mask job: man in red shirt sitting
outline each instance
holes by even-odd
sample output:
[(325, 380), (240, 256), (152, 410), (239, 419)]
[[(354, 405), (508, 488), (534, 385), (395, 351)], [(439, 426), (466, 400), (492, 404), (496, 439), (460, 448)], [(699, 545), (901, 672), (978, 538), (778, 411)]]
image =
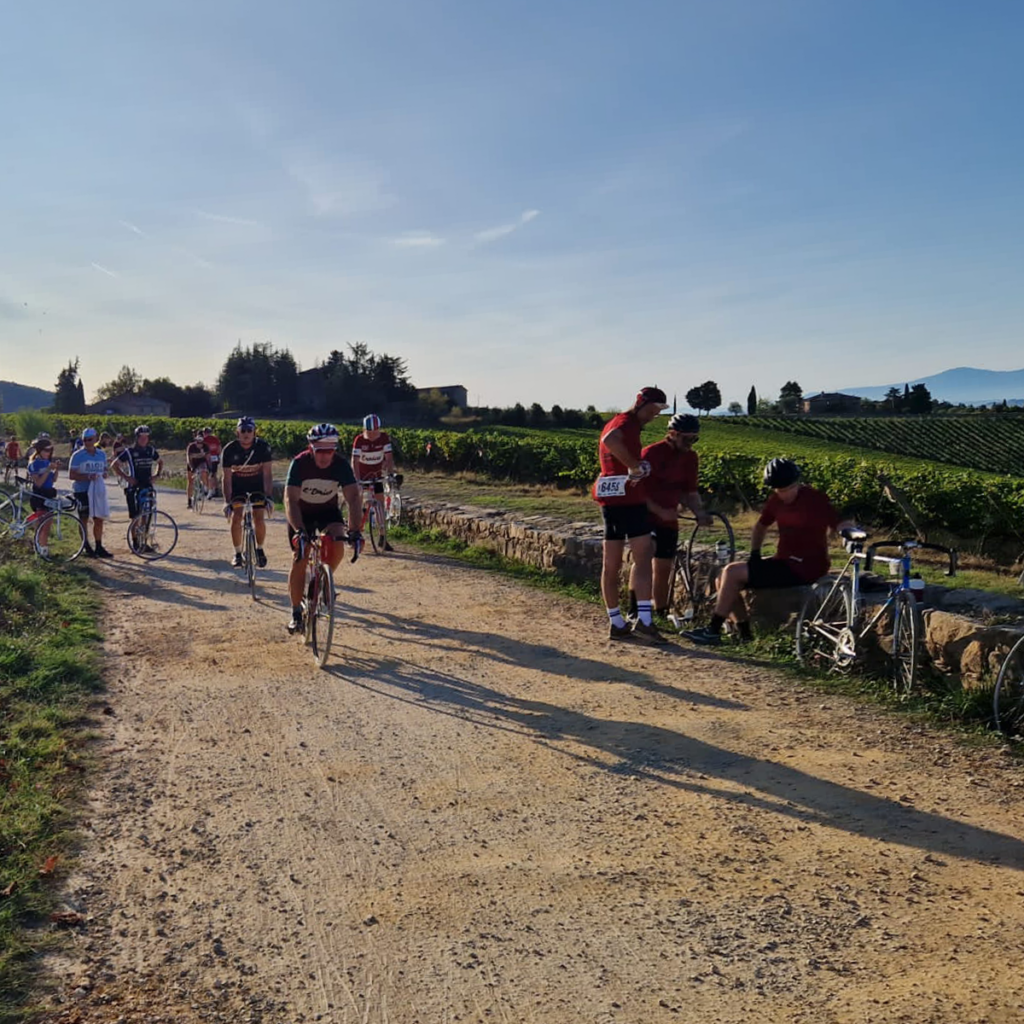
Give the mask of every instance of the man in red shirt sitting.
[[(764, 482), (772, 491), (752, 532), (749, 562), (732, 562), (723, 568), (714, 612), (708, 626), (682, 633), (687, 639), (702, 645), (718, 645), (725, 618), (734, 614), (742, 641), (751, 637), (748, 613), (740, 592), (744, 588), (784, 588), (811, 584), (829, 572), (831, 563), (828, 547), (830, 534), (856, 525), (849, 521), (840, 522), (839, 516), (826, 495), (802, 483), (800, 469), (793, 460), (778, 458), (768, 463), (764, 471)], [(761, 557), (761, 548), (769, 527), (774, 524), (778, 527), (779, 541), (776, 555), (766, 559)]]
[[(699, 439), (700, 421), (695, 415), (679, 414), (671, 418), (665, 438), (644, 448), (640, 457), (650, 465), (650, 474), (646, 481), (648, 506), (653, 543), (653, 606), (657, 614), (667, 615), (670, 588), (679, 536), (678, 509), (683, 504), (692, 511), (701, 525), (708, 525), (712, 519), (704, 510), (698, 490), (699, 459), (692, 446)], [(635, 580), (636, 565), (631, 573), (630, 590), (631, 613), (636, 611)]]
[[(638, 393), (633, 408), (614, 417), (604, 425), (599, 442), (600, 473), (593, 487), (593, 497), (601, 506), (604, 525), (603, 562), (601, 584), (610, 624), (609, 635), (610, 640), (628, 640), (633, 638), (648, 644), (662, 644), (667, 642), (653, 624), (651, 594), (651, 562), (653, 550), (645, 483), (650, 467), (642, 458), (641, 432), (667, 405), (665, 392), (653, 387), (645, 387)], [(623, 617), (619, 605), (619, 582), (625, 547), (629, 543), (634, 565), (632, 585), (637, 597), (637, 621), (631, 629)]]

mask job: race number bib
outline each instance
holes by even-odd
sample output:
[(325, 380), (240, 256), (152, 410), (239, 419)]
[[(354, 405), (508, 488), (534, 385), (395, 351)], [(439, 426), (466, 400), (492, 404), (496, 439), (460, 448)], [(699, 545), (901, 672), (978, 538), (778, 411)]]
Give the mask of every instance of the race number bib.
[(598, 478), (596, 486), (596, 498), (624, 497), (626, 493), (626, 486), (629, 476), (623, 475), (621, 476), (602, 476)]

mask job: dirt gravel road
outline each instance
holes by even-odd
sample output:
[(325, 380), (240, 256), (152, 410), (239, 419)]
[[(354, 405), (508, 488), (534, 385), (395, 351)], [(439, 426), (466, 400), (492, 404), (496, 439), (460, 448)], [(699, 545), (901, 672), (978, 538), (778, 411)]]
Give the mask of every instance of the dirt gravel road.
[(1019, 1022), (1024, 1014), (1024, 772), (1000, 751), (964, 751), (948, 737), (807, 689), (771, 670), (674, 645), (665, 651), (607, 644), (600, 611), (422, 554), (367, 555), (341, 573), (342, 624), (327, 672), (285, 631), (287, 554), (281, 517), (273, 526), (257, 604), (228, 564), (226, 527), (214, 510), (196, 519), (175, 494), (160, 500), (183, 526), (177, 551), (148, 567), (131, 560), (118, 537), (116, 561), (95, 568), (106, 593), (108, 678), (88, 832), (66, 902), (89, 919), (52, 966), (57, 994), (46, 1020), (63, 1022), (226, 1021), (445, 1024), (449, 1022), (889, 1022)]

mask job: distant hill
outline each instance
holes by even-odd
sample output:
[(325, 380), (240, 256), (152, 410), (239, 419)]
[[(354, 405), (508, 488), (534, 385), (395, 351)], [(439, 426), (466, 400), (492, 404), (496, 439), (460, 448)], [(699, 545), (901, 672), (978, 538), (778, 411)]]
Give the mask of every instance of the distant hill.
[(1006, 400), (1011, 404), (1024, 404), (1024, 369), (1009, 371), (996, 371), (965, 367), (946, 370), (931, 376), (881, 385), (840, 388), (840, 392), (875, 400), (882, 399), (890, 388), (896, 387), (902, 390), (905, 384), (912, 386), (920, 383), (926, 385), (933, 399), (952, 403), (977, 404), (989, 404)]
[(0, 380), (0, 400), (2, 400), (2, 411), (8, 413), (48, 407), (54, 400), (54, 393), (40, 388), (18, 384), (13, 382)]

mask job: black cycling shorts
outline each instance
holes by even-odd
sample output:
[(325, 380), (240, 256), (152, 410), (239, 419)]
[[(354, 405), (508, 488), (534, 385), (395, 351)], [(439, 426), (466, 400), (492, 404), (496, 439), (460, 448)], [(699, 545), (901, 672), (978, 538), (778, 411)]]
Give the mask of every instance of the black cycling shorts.
[(650, 534), (649, 512), (646, 504), (632, 504), (628, 505), (601, 505), (605, 528), (604, 539), (611, 541), (622, 541)]
[(76, 502), (80, 519), (87, 519), (89, 516), (89, 495), (88, 491), (77, 491), (72, 493)]
[[(311, 536), (318, 531), (323, 531), (329, 526), (337, 523), (344, 524), (345, 521), (340, 507), (332, 502), (329, 507), (317, 512), (304, 514), (302, 518), (303, 531)], [(293, 546), (292, 542), (297, 532), (289, 522), (287, 530), (289, 547)], [(295, 561), (299, 561), (299, 551), (293, 547)]]
[(45, 501), (57, 497), (57, 492), (55, 488), (50, 487), (39, 489), (34, 488), (30, 497), (30, 505), (33, 511), (39, 512), (48, 510)]
[(764, 558), (748, 562), (748, 586), (753, 589), (767, 588), (766, 589), (804, 586), (807, 582), (799, 576), (785, 560), (774, 558)]
[(674, 559), (678, 548), (679, 536), (679, 529), (659, 525), (655, 525), (651, 531), (655, 544), (654, 557), (660, 559)]

